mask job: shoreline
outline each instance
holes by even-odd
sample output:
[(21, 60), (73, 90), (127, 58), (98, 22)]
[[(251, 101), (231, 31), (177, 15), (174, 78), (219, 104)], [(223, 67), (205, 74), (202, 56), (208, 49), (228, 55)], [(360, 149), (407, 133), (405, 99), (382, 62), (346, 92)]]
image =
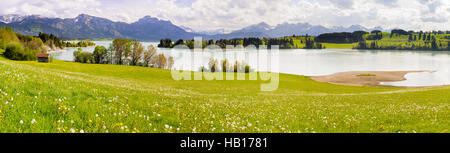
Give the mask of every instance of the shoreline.
[[(417, 70), (415, 71), (357, 71), (341, 72), (329, 75), (319, 76), (310, 76), (311, 79), (315, 81), (328, 83), (333, 84), (341, 85), (360, 86), (384, 87), (391, 87), (414, 88), (423, 88), (421, 87), (410, 87), (406, 86), (404, 87), (400, 86), (382, 85), (381, 82), (394, 82), (407, 80), (404, 76), (409, 73), (424, 72), (434, 72), (436, 71), (422, 70)], [(422, 87), (430, 87), (430, 86), (424, 86)], [(431, 86), (432, 88), (437, 86)]]

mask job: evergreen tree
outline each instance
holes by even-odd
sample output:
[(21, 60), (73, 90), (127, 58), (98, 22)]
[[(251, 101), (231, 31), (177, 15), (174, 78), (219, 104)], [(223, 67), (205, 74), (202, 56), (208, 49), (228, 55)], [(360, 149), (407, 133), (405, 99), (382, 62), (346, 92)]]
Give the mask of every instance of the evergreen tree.
[(436, 39), (433, 37), (432, 42), (432, 50), (438, 50), (439, 49), (437, 43)]

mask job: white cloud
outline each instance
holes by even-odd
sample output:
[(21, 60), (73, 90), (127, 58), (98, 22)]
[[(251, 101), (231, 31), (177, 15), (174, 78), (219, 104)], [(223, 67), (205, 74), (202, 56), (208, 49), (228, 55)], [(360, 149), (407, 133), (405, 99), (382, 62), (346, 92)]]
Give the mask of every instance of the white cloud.
[(450, 18), (450, 0), (444, 0), (333, 0), (240, 0), (190, 0), (186, 1), (176, 0), (135, 0), (131, 1), (115, 0), (45, 0), (41, 1), (27, 0), (19, 0), (15, 1), (6, 1), (0, 7), (0, 14), (39, 14), (44, 16), (69, 18), (74, 17), (81, 13), (107, 18), (116, 21), (133, 22), (144, 16), (149, 15), (171, 21), (177, 25), (181, 25), (202, 31), (218, 29), (233, 30), (261, 22), (266, 22), (271, 25), (280, 24), (286, 22), (294, 23), (303, 22), (328, 26), (347, 26), (358, 24), (368, 27), (381, 26), (385, 28), (395, 28), (432, 30), (437, 29), (446, 30), (450, 30), (448, 18)]

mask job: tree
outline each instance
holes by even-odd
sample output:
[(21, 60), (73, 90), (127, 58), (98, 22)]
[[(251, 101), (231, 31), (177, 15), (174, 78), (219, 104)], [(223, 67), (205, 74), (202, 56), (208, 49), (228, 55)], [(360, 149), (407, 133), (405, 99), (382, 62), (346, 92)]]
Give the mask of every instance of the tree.
[(168, 69), (172, 69), (174, 65), (174, 60), (172, 56), (171, 55), (168, 59), (168, 64), (167, 65)]
[(231, 63), (227, 60), (229, 59), (224, 59), (226, 60), (222, 60), (222, 71), (225, 72), (230, 72), (230, 71), (232, 68)]
[(171, 39), (161, 39), (160, 42), (157, 47), (164, 48), (172, 48), (173, 46)]
[(126, 39), (115, 39), (112, 44), (111, 46), (115, 53), (114, 55), (115, 55), (116, 64), (122, 65), (123, 63), (124, 65), (124, 59), (125, 61), (128, 57), (131, 50), (131, 41)]
[(95, 63), (100, 64), (104, 63), (104, 59), (106, 58), (107, 51), (106, 47), (102, 46), (96, 46), (93, 53)]
[(78, 48), (78, 50), (73, 52), (73, 55), (75, 59), (74, 60), (75, 62), (79, 62), (82, 60), (80, 60), (78, 55), (82, 52), (82, 48)]
[(447, 44), (447, 50), (450, 51), (450, 41), (448, 41)]
[(155, 67), (163, 69), (166, 68), (167, 64), (167, 59), (165, 55), (163, 54), (158, 54), (157, 59), (155, 61)]
[(183, 39), (180, 39), (176, 41), (173, 46), (182, 45), (184, 45), (184, 43)]
[(374, 30), (370, 32), (372, 33), (370, 34), (375, 34), (373, 33), (377, 34), (382, 32), (379, 30)]
[(368, 49), (368, 46), (366, 41), (362, 41), (358, 43), (358, 45), (357, 49)]
[(410, 33), (404, 30), (400, 29), (394, 29), (391, 31), (391, 35), (395, 34), (402, 35), (406, 35), (410, 34)]
[(80, 60), (77, 62), (84, 63), (93, 63), (95, 62), (93, 54), (88, 52), (82, 52), (77, 55), (79, 57), (76, 57)]
[(141, 43), (140, 43), (136, 41), (134, 41), (133, 44), (133, 46), (131, 54), (131, 65), (137, 65), (138, 63), (142, 58), (142, 54), (144, 50), (144, 48)]
[(432, 50), (439, 50), (436, 39), (434, 36), (432, 39)]
[(4, 28), (0, 28), (0, 48), (1, 48), (5, 49), (7, 44), (11, 42), (19, 42), (19, 40), (17, 36), (14, 32), (10, 27), (2, 27)]
[(208, 68), (210, 71), (211, 72), (218, 72), (219, 70), (219, 65), (218, 60), (214, 58), (210, 58), (209, 62), (208, 63)]
[(156, 49), (153, 45), (149, 45), (147, 50), (144, 53), (144, 66), (145, 66), (149, 67), (152, 62), (153, 57), (156, 55)]

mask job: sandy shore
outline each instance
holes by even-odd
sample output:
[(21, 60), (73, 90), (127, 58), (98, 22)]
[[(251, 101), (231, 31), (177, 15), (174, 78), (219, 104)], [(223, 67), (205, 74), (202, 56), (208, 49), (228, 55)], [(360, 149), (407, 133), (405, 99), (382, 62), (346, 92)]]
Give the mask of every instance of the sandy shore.
[(381, 85), (380, 82), (387, 82), (402, 81), (407, 79), (404, 77), (407, 73), (416, 72), (431, 72), (429, 71), (353, 71), (349, 72), (342, 72), (324, 76), (314, 76), (310, 78), (316, 81), (323, 82), (325, 82), (335, 84), (345, 85), (364, 86), (387, 86), (385, 85)]

